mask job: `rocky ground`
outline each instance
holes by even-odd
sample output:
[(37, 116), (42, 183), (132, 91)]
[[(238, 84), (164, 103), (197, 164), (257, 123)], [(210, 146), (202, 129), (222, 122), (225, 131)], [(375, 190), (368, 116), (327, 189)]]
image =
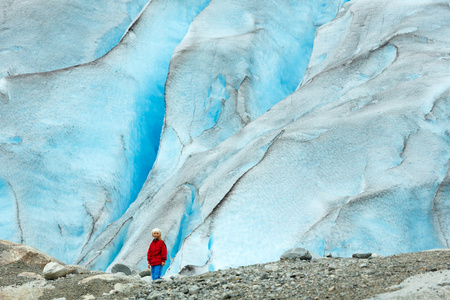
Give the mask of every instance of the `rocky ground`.
[[(63, 277), (51, 280), (45, 279), (43, 270), (45, 265), (54, 259), (41, 253), (36, 254), (32, 248), (15, 244), (5, 244), (0, 242), (0, 300), (17, 299), (37, 299), (41, 300), (54, 299), (62, 300), (77, 299), (132, 299), (136, 300), (151, 299), (369, 299), (375, 297), (374, 299), (450, 299), (450, 250), (429, 251), (384, 257), (374, 255), (369, 258), (326, 258), (307, 260), (294, 259), (282, 260), (276, 262), (216, 271), (194, 276), (179, 275), (152, 282), (150, 278), (118, 273), (90, 272), (81, 268), (64, 267), (73, 271)], [(19, 252), (17, 247), (23, 247)]]

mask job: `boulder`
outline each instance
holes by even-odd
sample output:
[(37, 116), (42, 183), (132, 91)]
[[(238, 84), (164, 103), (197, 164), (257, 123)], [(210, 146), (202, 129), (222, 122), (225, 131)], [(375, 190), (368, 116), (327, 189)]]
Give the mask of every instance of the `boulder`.
[(50, 262), (56, 262), (64, 266), (64, 263), (53, 257), (35, 248), (28, 246), (14, 243), (4, 240), (0, 240), (0, 266), (11, 264), (19, 261), (27, 265), (37, 265), (41, 268), (43, 268)]
[(372, 253), (354, 253), (352, 256), (353, 258), (364, 259), (370, 258), (372, 255)]
[(137, 271), (132, 267), (126, 264), (122, 263), (117, 263), (113, 265), (111, 269), (111, 273), (123, 273), (126, 275), (133, 275), (137, 273)]
[(50, 262), (45, 266), (43, 271), (44, 277), (45, 279), (50, 280), (51, 280), (66, 276), (67, 274), (67, 269), (62, 265), (58, 263), (54, 262)]
[(280, 258), (281, 260), (290, 259), (310, 260), (312, 259), (312, 255), (311, 254), (308, 250), (301, 248), (296, 248), (286, 251)]

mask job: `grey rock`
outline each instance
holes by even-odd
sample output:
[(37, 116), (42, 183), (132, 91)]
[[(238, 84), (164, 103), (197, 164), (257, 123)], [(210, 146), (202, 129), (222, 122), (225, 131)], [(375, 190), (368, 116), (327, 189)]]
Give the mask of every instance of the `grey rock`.
[(278, 265), (274, 264), (268, 264), (263, 267), (267, 270), (274, 271), (278, 271), (279, 269)]
[(371, 257), (372, 255), (372, 253), (354, 253), (352, 256), (353, 258), (366, 259)]
[(189, 294), (194, 295), (198, 294), (200, 289), (197, 285), (195, 285), (189, 288)]
[(179, 274), (184, 275), (193, 275), (195, 273), (196, 267), (192, 265), (187, 265), (183, 267), (179, 273)]
[(337, 269), (337, 268), (336, 264), (331, 264), (328, 266), (328, 269), (329, 271), (333, 271)]
[(151, 271), (150, 269), (147, 269), (142, 271), (139, 273), (140, 278), (141, 277), (151, 276)]
[(56, 279), (67, 275), (67, 269), (62, 265), (58, 263), (54, 262), (49, 262), (51, 263), (46, 264), (43, 271), (44, 277), (45, 279), (50, 280)]
[(281, 257), (282, 260), (289, 259), (290, 259), (311, 260), (312, 256), (310, 252), (308, 250), (301, 248), (295, 248), (285, 252)]
[(117, 273), (121, 272), (127, 275), (131, 275), (136, 273), (136, 271), (131, 267), (123, 263), (116, 263), (111, 269), (111, 273)]

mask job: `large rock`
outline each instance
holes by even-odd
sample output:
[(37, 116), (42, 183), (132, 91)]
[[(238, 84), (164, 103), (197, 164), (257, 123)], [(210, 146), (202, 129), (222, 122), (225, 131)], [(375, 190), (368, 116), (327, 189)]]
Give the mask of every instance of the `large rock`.
[(137, 274), (137, 270), (131, 266), (128, 265), (123, 263), (117, 263), (113, 265), (111, 269), (111, 273), (119, 273), (119, 272), (123, 273), (127, 275), (132, 275)]
[(15, 263), (19, 261), (28, 265), (37, 265), (42, 268), (50, 262), (56, 262), (64, 266), (64, 263), (53, 257), (35, 248), (28, 246), (14, 243), (4, 240), (0, 240), (0, 266)]
[(372, 255), (372, 253), (354, 253), (353, 255), (352, 253), (352, 258), (366, 259), (371, 257)]
[(283, 260), (286, 259), (295, 259), (306, 260), (310, 260), (312, 259), (312, 255), (311, 254), (308, 250), (301, 248), (295, 248), (285, 252), (285, 253), (279, 258)]
[(57, 279), (57, 278), (66, 276), (68, 270), (62, 265), (58, 263), (54, 262), (50, 262), (45, 266), (43, 271), (44, 275), (44, 278), (48, 280)]

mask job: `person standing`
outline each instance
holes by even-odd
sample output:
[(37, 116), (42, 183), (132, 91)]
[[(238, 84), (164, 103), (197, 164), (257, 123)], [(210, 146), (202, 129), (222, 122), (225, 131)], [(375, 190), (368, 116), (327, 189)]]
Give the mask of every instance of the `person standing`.
[(162, 267), (164, 266), (167, 258), (167, 248), (164, 242), (161, 237), (162, 235), (161, 231), (158, 227), (152, 230), (153, 241), (150, 244), (147, 255), (148, 264), (148, 268), (152, 267), (151, 268), (151, 272), (152, 278), (154, 280), (160, 279)]

